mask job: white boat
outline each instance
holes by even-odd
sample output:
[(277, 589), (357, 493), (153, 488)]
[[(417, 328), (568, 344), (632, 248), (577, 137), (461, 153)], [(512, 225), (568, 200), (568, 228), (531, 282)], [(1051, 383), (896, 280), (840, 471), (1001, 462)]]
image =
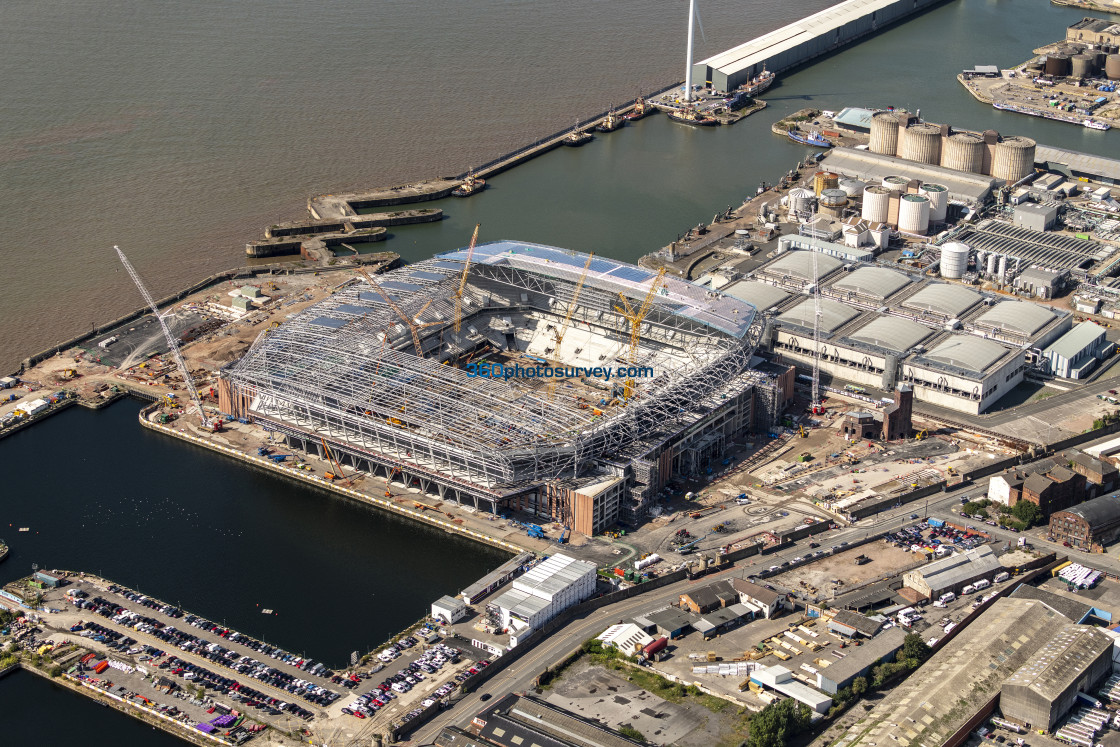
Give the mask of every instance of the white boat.
[(1095, 121), (1090, 119), (1086, 119), (1081, 123), (1086, 127), (1092, 129), (1103, 131), (1107, 131), (1111, 129), (1111, 125), (1104, 123)]

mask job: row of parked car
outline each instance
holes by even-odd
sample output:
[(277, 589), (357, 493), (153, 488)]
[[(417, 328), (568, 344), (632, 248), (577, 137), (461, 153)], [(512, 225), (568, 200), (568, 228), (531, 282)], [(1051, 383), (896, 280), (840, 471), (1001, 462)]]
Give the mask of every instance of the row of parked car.
[(215, 692), (226, 696), (233, 700), (275, 716), (285, 712), (308, 721), (314, 716), (311, 712), (293, 703), (288, 703), (264, 694), (227, 677), (221, 676), (203, 667), (182, 660), (173, 655), (158, 664), (158, 668)]
[(151, 598), (120, 586), (114, 585), (109, 585), (109, 591), (120, 595), (130, 600), (138, 603), (144, 606), (158, 611), (172, 618), (180, 618), (185, 614), (182, 610), (176, 607)]

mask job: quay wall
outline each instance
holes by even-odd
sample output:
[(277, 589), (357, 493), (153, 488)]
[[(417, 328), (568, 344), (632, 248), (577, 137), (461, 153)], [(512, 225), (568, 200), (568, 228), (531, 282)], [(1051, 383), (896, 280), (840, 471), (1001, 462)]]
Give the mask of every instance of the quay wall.
[(146, 407), (140, 412), (139, 421), (143, 427), (201, 446), (264, 469), (382, 509), (468, 538), (512, 553), (533, 552), (532, 550), (492, 536), (402, 506), (391, 501), (369, 495), (353, 489), (334, 484), (317, 475), (276, 466), (271, 460), (243, 453), (237, 450), (175, 429), (167, 425), (150, 422), (146, 416), (150, 409)]
[(716, 90), (731, 91), (758, 75), (764, 69), (777, 73), (785, 71), (837, 50), (914, 15), (946, 2), (941, 0), (848, 0), (810, 16), (694, 64), (693, 77), (698, 84), (709, 80)]

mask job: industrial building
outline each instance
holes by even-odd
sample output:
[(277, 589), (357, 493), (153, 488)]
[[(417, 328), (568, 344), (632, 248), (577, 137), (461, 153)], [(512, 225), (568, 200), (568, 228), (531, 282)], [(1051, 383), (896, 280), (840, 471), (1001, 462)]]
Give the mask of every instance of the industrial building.
[(1043, 232), (1051, 229), (1057, 221), (1059, 209), (1057, 204), (1040, 204), (1025, 202), (1015, 206), (1013, 213), (1013, 223), (1017, 226), (1035, 231)]
[(883, 620), (869, 617), (858, 612), (845, 609), (839, 609), (831, 613), (827, 623), (827, 629), (831, 632), (847, 638), (855, 638), (861, 636), (865, 638), (873, 638), (883, 625)]
[(633, 623), (621, 623), (612, 626), (595, 638), (604, 646), (614, 647), (626, 655), (632, 655), (654, 641), (655, 639)]
[[(551, 747), (639, 747), (640, 743), (633, 741), (598, 723), (590, 721), (531, 696), (509, 694), (496, 701), (472, 718), (466, 730), (468, 734), (478, 739), (480, 743), (497, 747), (529, 747), (536, 745)], [(465, 741), (448, 740), (447, 747), (465, 745)]]
[(1089, 44), (1120, 46), (1120, 24), (1110, 20), (1090, 17), (1086, 17), (1067, 27), (1066, 40), (1070, 42), (1080, 42)]
[[(820, 164), (821, 168), (874, 186), (884, 186), (888, 194), (902, 192), (901, 186), (908, 190), (911, 180), (945, 186), (948, 200), (971, 206), (983, 205), (991, 196), (993, 191), (1000, 183), (1000, 179), (979, 173), (912, 161), (886, 154), (846, 147), (838, 147), (830, 150)], [(883, 214), (864, 214), (865, 218), (891, 223)], [(905, 181), (905, 185), (895, 182), (883, 185), (884, 179), (901, 176)], [(866, 207), (867, 201), (866, 194), (863, 201)]]
[(1115, 542), (1120, 536), (1120, 497), (1114, 494), (1096, 498), (1052, 514), (1050, 518), (1048, 532), (1056, 542), (1067, 543), (1074, 548), (1089, 552), (1104, 552), (1106, 546)]
[(833, 703), (832, 698), (794, 678), (790, 670), (782, 666), (771, 666), (754, 670), (750, 675), (750, 682), (756, 685), (771, 689), (781, 694), (794, 699), (806, 705), (815, 713), (826, 713)]
[(1057, 377), (1079, 379), (1089, 374), (1097, 364), (1114, 345), (1106, 340), (1106, 332), (1104, 328), (1090, 321), (1081, 322), (1051, 345), (1043, 350), (1042, 357), (1049, 362), (1051, 372)]
[(693, 80), (709, 82), (715, 90), (729, 92), (749, 81), (763, 71), (781, 72), (882, 29), (915, 13), (938, 4), (944, 0), (848, 0), (692, 65)]
[(893, 744), (892, 736), (914, 744), (945, 745), (952, 747), (964, 744), (976, 726), (975, 717), (992, 707), (993, 697), (1002, 682), (1025, 663), (1069, 621), (1056, 611), (1041, 602), (1025, 599), (1000, 599), (948, 641), (939, 646), (930, 660), (912, 673), (831, 743), (834, 747), (853, 747), (874, 742), (880, 745)]
[(525, 635), (541, 626), (568, 608), (593, 596), (596, 586), (596, 565), (588, 561), (578, 560), (562, 554), (554, 554), (513, 581), (512, 588), (498, 596), (487, 604), (487, 609), (498, 614), (502, 627), (511, 631), (511, 642), (516, 643), (516, 637)]
[(358, 278), (260, 337), (243, 358), (222, 370), (218, 388), (220, 410), (232, 416), (249, 418), (283, 437), (291, 448), (321, 453), (323, 440), (343, 465), (487, 511), (526, 510), (591, 535), (616, 522), (640, 524), (659, 492), (672, 477), (702, 474), (733, 442), (756, 427), (768, 428), (776, 417), (774, 380), (748, 368), (763, 324), (754, 307), (734, 297), (624, 263), (535, 244), (505, 241), (452, 252), (383, 275), (376, 288)]
[(508, 560), (497, 568), (463, 590), (459, 595), (467, 604), (473, 604), (510, 581), (525, 570), (535, 557), (532, 552), (523, 552)]
[(466, 617), (469, 610), (467, 606), (461, 599), (445, 595), (432, 604), (431, 611), (432, 618), (441, 620), (448, 624), (453, 624)]
[(1003, 683), (1000, 692), (999, 706), (1004, 718), (1017, 723), (1028, 725), (1033, 729), (1051, 730), (1076, 701), (1078, 692), (1088, 692), (1112, 670), (1113, 639), (1095, 628), (1069, 623), (1061, 626), (1057, 633)]
[(830, 695), (834, 695), (841, 689), (848, 688), (857, 677), (866, 677), (873, 667), (881, 663), (893, 661), (898, 651), (902, 648), (907, 632), (898, 626), (878, 634), (868, 641), (864, 641), (860, 647), (847, 649), (845, 657), (817, 671), (817, 688)]
[(1002, 570), (999, 560), (988, 546), (983, 546), (934, 561), (904, 574), (903, 584), (928, 600), (934, 600), (946, 593), (960, 594), (963, 588), (975, 581), (984, 578), (990, 580), (994, 575)]
[(667, 606), (633, 617), (634, 623), (648, 633), (654, 634), (672, 639), (678, 638), (686, 634), (698, 617), (685, 610), (672, 606)]

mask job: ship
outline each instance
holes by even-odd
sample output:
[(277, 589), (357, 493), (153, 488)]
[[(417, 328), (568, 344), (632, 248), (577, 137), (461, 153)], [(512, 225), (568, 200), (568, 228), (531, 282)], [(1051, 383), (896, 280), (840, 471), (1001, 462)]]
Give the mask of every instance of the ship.
[(624, 124), (624, 120), (614, 112), (612, 107), (604, 118), (595, 129), (600, 132), (612, 132), (620, 127)]
[(1107, 131), (1111, 129), (1111, 125), (1101, 122), (1095, 121), (1091, 119), (1086, 119), (1081, 123), (1086, 127), (1092, 129), (1103, 131)]
[(772, 84), (776, 78), (775, 74), (769, 71), (764, 69), (760, 74), (747, 83), (739, 86), (738, 91), (746, 94), (747, 96), (754, 97), (766, 91)]
[(485, 180), (474, 176), (472, 171), (468, 171), (467, 176), (460, 186), (452, 191), (452, 195), (458, 197), (468, 197), (482, 191), (486, 186)]
[(658, 110), (647, 103), (643, 97), (639, 96), (635, 101), (634, 108), (623, 117), (626, 120), (635, 121), (654, 113)]
[(692, 126), (715, 126), (720, 124), (719, 120), (699, 113), (695, 107), (687, 107), (689, 108), (669, 110), (666, 115), (673, 121)]
[(569, 146), (576, 147), (581, 146), (592, 140), (594, 136), (588, 132), (580, 130), (577, 125), (563, 140), (563, 144)]
[(824, 148), (831, 148), (833, 144), (814, 132), (804, 136), (790, 129), (787, 133), (788, 137), (795, 142), (807, 145)]

